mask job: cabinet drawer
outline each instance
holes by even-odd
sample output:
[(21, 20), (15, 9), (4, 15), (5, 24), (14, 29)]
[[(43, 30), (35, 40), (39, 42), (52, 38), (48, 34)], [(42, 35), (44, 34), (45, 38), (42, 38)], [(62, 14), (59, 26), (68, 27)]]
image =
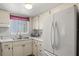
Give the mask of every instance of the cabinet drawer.
[(24, 41), (15, 41), (17, 42), (13, 42), (13, 46), (17, 45), (21, 45), (27, 43)]
[(25, 41), (21, 41), (13, 42), (13, 46), (17, 46), (20, 45), (25, 46), (23, 45), (32, 46), (32, 41), (28, 40), (23, 40)]
[(0, 44), (3, 46), (1, 47), (12, 47), (12, 42), (8, 42)]

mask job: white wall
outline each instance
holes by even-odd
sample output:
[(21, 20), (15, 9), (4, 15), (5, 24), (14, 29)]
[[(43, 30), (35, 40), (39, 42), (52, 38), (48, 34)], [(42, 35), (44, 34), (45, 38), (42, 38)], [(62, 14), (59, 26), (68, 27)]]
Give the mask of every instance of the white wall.
[[(2, 26), (3, 23), (5, 26), (8, 26), (10, 21), (10, 13), (8, 11), (0, 10), (0, 25)], [(9, 34), (9, 27), (4, 27), (0, 27), (0, 36), (9, 36), (10, 32)]]
[(0, 36), (9, 36), (10, 35), (9, 28), (5, 27), (7, 28), (0, 28)]

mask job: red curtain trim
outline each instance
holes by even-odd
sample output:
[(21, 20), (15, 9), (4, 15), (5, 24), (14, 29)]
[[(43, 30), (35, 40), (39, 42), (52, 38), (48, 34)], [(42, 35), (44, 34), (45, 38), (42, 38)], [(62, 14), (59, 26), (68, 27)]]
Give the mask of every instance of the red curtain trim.
[(20, 20), (25, 21), (29, 21), (29, 17), (24, 17), (18, 16), (10, 15), (10, 19), (13, 20)]

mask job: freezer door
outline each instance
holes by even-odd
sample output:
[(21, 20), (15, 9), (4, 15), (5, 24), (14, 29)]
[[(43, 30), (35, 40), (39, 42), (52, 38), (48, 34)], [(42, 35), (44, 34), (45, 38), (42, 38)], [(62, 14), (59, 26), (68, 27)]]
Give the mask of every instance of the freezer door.
[[(76, 19), (77, 21), (76, 14), (76, 10), (75, 6), (73, 6), (69, 8), (62, 11), (58, 12), (53, 15), (54, 19), (54, 22), (58, 24), (57, 25), (55, 29), (58, 29), (59, 33), (59, 35), (56, 30), (55, 34), (55, 38), (56, 36), (55, 41), (54, 54), (61, 56), (72, 56), (76, 55)], [(60, 37), (59, 38), (59, 36), (60, 36)]]
[[(53, 43), (53, 36), (54, 36), (53, 33), (54, 31), (52, 27), (52, 22), (53, 22), (53, 19), (50, 19), (51, 17), (48, 11), (48, 12), (45, 14), (45, 17), (42, 17), (43, 19), (45, 19), (44, 23), (43, 23), (43, 27), (42, 30), (43, 30), (43, 32), (41, 38), (43, 40), (43, 48), (53, 53), (52, 44)], [(52, 28), (52, 33), (51, 33), (51, 28)], [(51, 35), (52, 34), (52, 36)], [(52, 37), (52, 38), (51, 38)], [(52, 40), (52, 41), (51, 41)]]

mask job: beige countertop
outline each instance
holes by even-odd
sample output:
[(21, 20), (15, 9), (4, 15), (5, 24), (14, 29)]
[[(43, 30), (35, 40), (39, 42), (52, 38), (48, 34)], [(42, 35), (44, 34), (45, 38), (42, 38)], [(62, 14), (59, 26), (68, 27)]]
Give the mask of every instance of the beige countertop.
[(29, 40), (33, 40), (44, 41), (39, 38), (41, 37), (30, 37), (27, 39), (19, 39), (15, 40), (17, 39), (14, 40), (9, 38), (10, 39), (0, 39), (0, 43), (7, 42), (11, 42), (20, 41)]
[(40, 37), (31, 37), (32, 41), (33, 40), (43, 41)]
[(21, 39), (15, 40), (11, 39), (7, 39), (1, 40), (0, 38), (0, 43), (8, 42), (12, 42), (21, 41), (28, 40), (32, 40), (30, 39)]

